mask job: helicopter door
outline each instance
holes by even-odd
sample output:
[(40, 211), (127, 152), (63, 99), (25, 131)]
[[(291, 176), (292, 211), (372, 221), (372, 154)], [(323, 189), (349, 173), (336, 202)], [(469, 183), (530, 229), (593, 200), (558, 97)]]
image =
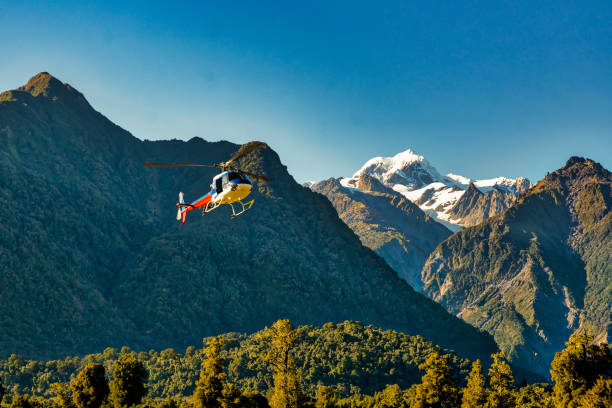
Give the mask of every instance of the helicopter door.
[(217, 178), (215, 182), (216, 194), (218, 195), (222, 193), (223, 191), (222, 178), (220, 177), (218, 178)]

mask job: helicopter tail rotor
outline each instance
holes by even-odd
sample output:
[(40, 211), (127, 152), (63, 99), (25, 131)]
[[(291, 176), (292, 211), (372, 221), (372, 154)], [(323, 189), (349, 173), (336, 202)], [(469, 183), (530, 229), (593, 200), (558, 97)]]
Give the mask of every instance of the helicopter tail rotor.
[(184, 200), (184, 196), (183, 192), (179, 192), (179, 201), (177, 205), (178, 206), (178, 210), (176, 219), (183, 222), (181, 223), (184, 224), (186, 219), (186, 215), (187, 211), (186, 210), (188, 206), (185, 204)]

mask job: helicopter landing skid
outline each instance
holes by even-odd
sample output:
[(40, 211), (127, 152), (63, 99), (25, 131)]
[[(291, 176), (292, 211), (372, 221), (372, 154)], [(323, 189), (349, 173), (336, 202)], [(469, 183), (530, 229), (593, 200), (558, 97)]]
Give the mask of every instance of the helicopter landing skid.
[(244, 203), (241, 200), (237, 202), (241, 204), (242, 208), (243, 209), (237, 212), (236, 212), (232, 203), (229, 204), (232, 209), (232, 213), (233, 213), (231, 217), (233, 219), (247, 211), (250, 210), (254, 202), (254, 199)]
[(208, 203), (203, 207), (202, 208), (202, 215), (205, 215), (217, 208), (221, 205), (218, 201), (217, 203)]

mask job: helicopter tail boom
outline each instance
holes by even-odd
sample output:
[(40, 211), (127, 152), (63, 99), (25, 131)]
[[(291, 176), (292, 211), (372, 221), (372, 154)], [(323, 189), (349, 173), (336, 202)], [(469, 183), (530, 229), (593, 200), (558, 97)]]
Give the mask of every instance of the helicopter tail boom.
[(207, 195), (203, 196), (190, 204), (184, 202), (184, 197), (182, 191), (179, 195), (179, 202), (177, 203), (178, 209), (177, 216), (177, 220), (184, 224), (186, 219), (186, 214), (190, 211), (202, 207), (206, 205), (211, 201), (212, 197), (212, 193), (208, 193)]

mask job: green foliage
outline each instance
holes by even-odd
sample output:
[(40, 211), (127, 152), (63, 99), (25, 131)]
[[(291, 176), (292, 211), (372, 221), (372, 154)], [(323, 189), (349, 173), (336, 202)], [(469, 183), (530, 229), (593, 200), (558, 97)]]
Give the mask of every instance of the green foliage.
[(534, 187), (522, 194), (514, 205), (504, 212), (481, 223), (452, 235), (431, 253), (422, 271), (425, 293), (473, 325), (489, 332), (514, 364), (547, 377), (547, 367), (569, 337), (579, 326), (589, 328), (598, 338), (605, 339), (609, 331), (609, 317), (612, 310), (612, 188), (612, 174), (595, 161), (572, 157), (564, 167), (548, 175)]
[(599, 377), (592, 388), (584, 394), (584, 395), (581, 399), (579, 407), (583, 408), (607, 408), (612, 407), (612, 378), (607, 378)]
[(263, 395), (255, 391), (248, 390), (243, 393), (241, 401), (243, 407), (248, 408), (270, 408), (268, 401)]
[(315, 408), (336, 408), (338, 404), (338, 400), (336, 392), (333, 387), (328, 386), (320, 385), (317, 389), (316, 395), (316, 399)]
[(579, 330), (570, 337), (566, 344), (566, 348), (556, 354), (551, 366), (551, 377), (554, 382), (554, 402), (557, 407), (566, 407), (570, 408), (580, 406), (581, 396), (591, 389), (600, 376), (609, 374), (612, 367), (612, 357), (608, 345), (604, 343), (597, 345), (592, 344), (594, 338), (585, 330)]
[(251, 197), (256, 203), (251, 211), (232, 221), (224, 206), (203, 218), (193, 211), (184, 227), (179, 229), (175, 220), (177, 193), (184, 190), (187, 199), (199, 197), (208, 190), (215, 169), (154, 169), (141, 166), (146, 161), (219, 163), (234, 153), (240, 146), (227, 142), (208, 143), (198, 137), (185, 141), (141, 141), (96, 112), (80, 93), (45, 74), (0, 101), (0, 299), (0, 359), (17, 352), (29, 358), (52, 359), (71, 354), (84, 355), (111, 345), (126, 344), (136, 350), (148, 350), (161, 344), (182, 350), (206, 337), (230, 331), (254, 332), (283, 315), (298, 324), (316, 324), (353, 319), (423, 336), (467, 357), (488, 355), (495, 350), (494, 341), (411, 289), (375, 252), (363, 247), (358, 237), (341, 221), (327, 199), (297, 184), (275, 153), (267, 148), (240, 159), (239, 167), (274, 177), (276, 182), (264, 184), (255, 181)]
[[(220, 356), (222, 341), (218, 338), (214, 338), (208, 341), (206, 349), (204, 350), (206, 357), (202, 365), (202, 369), (200, 377), (196, 384), (196, 389), (193, 398), (194, 408), (217, 408), (221, 407), (224, 397), (224, 388), (226, 377), (224, 371), (224, 359)], [(230, 395), (225, 396), (228, 401), (232, 401), (235, 395), (230, 393)]]
[(489, 370), (490, 384), (494, 392), (500, 392), (508, 389), (514, 382), (514, 378), (511, 367), (507, 362), (505, 356), (505, 352), (501, 351), (492, 355), (493, 361)]
[[(105, 369), (101, 364), (91, 363), (86, 366), (76, 377), (70, 384), (74, 405), (78, 408), (99, 408), (109, 393), (109, 387), (105, 375)], [(54, 388), (58, 396), (62, 402), (66, 399), (66, 392), (59, 386), (55, 386)]]
[(273, 408), (297, 408), (304, 405), (305, 396), (302, 389), (300, 376), (296, 368), (292, 354), (292, 350), (297, 340), (297, 335), (296, 331), (289, 320), (279, 320), (270, 327), (259, 333), (257, 338), (265, 349), (258, 355), (261, 361), (271, 366), (275, 372), (273, 389), (271, 390), (270, 405)]
[(409, 401), (406, 397), (406, 393), (401, 390), (397, 384), (395, 384), (386, 386), (381, 392), (375, 394), (374, 399), (373, 408), (407, 408), (409, 405)]
[(514, 377), (510, 366), (505, 359), (505, 353), (502, 351), (492, 355), (493, 361), (489, 370), (489, 382), (492, 389), (488, 396), (487, 408), (512, 408), (515, 404), (513, 392), (510, 390), (510, 386), (514, 383)]
[(0, 378), (0, 403), (2, 403), (3, 398), (6, 393), (6, 390)]
[(523, 408), (554, 408), (551, 392), (549, 391), (550, 385), (548, 384), (534, 384), (532, 385), (527, 385), (521, 388), (516, 396), (516, 406)]
[(484, 406), (487, 401), (488, 393), (486, 386), (486, 378), (483, 373), (483, 369), (480, 360), (476, 360), (472, 365), (472, 368), (468, 376), (466, 388), (463, 391), (461, 408), (476, 408)]
[[(346, 322), (339, 324), (329, 323), (320, 327), (302, 326), (296, 330), (297, 340), (293, 349), (293, 358), (302, 378), (305, 391), (311, 395), (315, 394), (319, 383), (334, 387), (341, 398), (356, 393), (372, 394), (383, 389), (388, 384), (397, 384), (403, 389), (407, 389), (413, 384), (420, 382), (422, 374), (418, 368), (432, 351), (447, 355), (448, 351), (420, 337), (364, 325), (358, 322)], [(0, 360), (0, 378), (4, 379), (8, 389), (17, 394), (43, 395), (54, 382), (66, 383), (89, 363), (98, 363), (104, 365), (110, 373), (120, 353), (117, 349), (107, 348), (101, 353), (44, 362), (27, 360), (15, 355), (6, 360)], [(148, 387), (152, 398), (171, 398), (177, 395), (192, 395), (205, 357), (204, 349), (189, 347), (183, 355), (171, 349), (138, 353), (138, 358), (144, 362), (149, 373)], [(268, 365), (260, 361), (258, 355), (265, 347), (256, 334), (250, 335), (231, 333), (223, 335), (222, 357), (224, 358), (228, 380), (243, 389), (250, 389), (266, 393), (272, 385), (274, 372)], [(450, 363), (456, 376), (465, 378), (471, 363), (452, 354)]]
[[(50, 392), (55, 395), (54, 405), (60, 408), (75, 408), (74, 400), (70, 397), (68, 388), (65, 384), (59, 383), (52, 383), (50, 386)], [(108, 396), (109, 391), (108, 384), (105, 391)]]
[(143, 363), (137, 359), (133, 353), (127, 353), (120, 356), (114, 365), (113, 374), (113, 379), (110, 384), (111, 398), (115, 408), (131, 407), (135, 405), (140, 404), (143, 398), (148, 393), (145, 385), (148, 375), (148, 373)]
[(31, 399), (30, 399), (28, 395), (18, 395), (13, 398), (11, 404), (10, 403), (10, 408), (36, 408), (36, 403), (35, 405)]
[(438, 408), (455, 407), (459, 405), (459, 397), (458, 380), (453, 377), (452, 370), (449, 364), (450, 360), (450, 355), (441, 355), (437, 353), (431, 353), (425, 362), (419, 366), (419, 369), (427, 371), (422, 378), (421, 384), (416, 385), (415, 390), (414, 397), (410, 405), (411, 408)]

